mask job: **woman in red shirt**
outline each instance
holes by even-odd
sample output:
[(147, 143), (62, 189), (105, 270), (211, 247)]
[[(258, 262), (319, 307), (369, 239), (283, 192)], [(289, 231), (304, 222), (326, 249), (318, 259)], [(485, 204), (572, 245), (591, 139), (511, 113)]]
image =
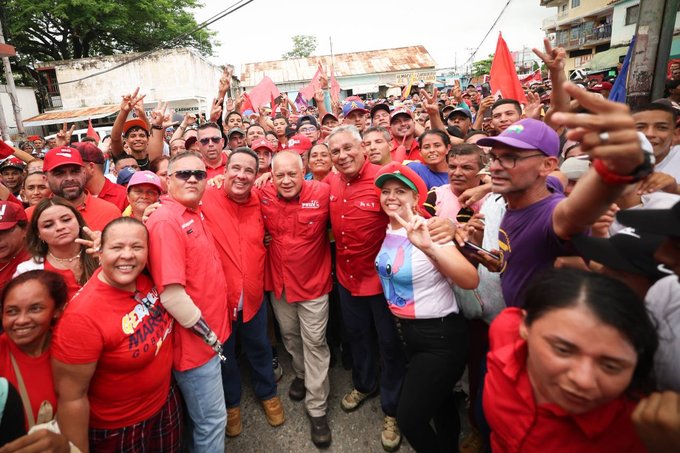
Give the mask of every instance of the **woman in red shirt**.
[(609, 451), (626, 452), (646, 452), (633, 426), (631, 415), (650, 374), (657, 345), (657, 334), (643, 304), (626, 285), (603, 275), (570, 269), (549, 271), (529, 288), (525, 297), (524, 309), (508, 308), (499, 315), (490, 327), (490, 348), (483, 398), (484, 413), (492, 431), (491, 440), (493, 452), (545, 452), (576, 451), (580, 453)]
[(86, 246), (76, 241), (80, 238), (84, 242), (91, 240), (84, 220), (78, 210), (61, 197), (53, 197), (41, 201), (34, 210), (27, 233), (27, 246), (32, 258), (18, 265), (15, 276), (27, 271), (37, 269), (45, 269), (59, 274), (63, 277), (68, 289), (68, 295), (69, 299), (88, 281), (99, 264), (97, 258), (86, 252)]
[(69, 303), (55, 333), (52, 349), (52, 363), (59, 408), (57, 420), (63, 434), (83, 452), (146, 451), (179, 452), (182, 414), (178, 396), (171, 385), (172, 349), (172, 319), (161, 305), (159, 295), (150, 278), (143, 273), (147, 263), (148, 249), (148, 232), (142, 223), (130, 216), (112, 220), (104, 229), (101, 238), (101, 267)]
[(6, 377), (9, 381), (20, 393), (26, 416), (26, 428), (51, 420), (56, 410), (56, 398), (53, 387), (49, 349), (51, 330), (67, 300), (67, 290), (64, 281), (58, 274), (39, 270), (33, 270), (25, 273), (10, 281), (3, 290), (1, 298), (2, 304), (2, 325), (4, 332), (0, 337), (0, 376)]

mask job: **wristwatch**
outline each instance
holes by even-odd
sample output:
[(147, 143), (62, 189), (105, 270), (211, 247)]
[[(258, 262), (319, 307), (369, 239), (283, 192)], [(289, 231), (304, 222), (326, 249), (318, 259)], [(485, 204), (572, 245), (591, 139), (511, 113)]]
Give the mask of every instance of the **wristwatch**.
[(638, 131), (637, 133), (640, 140), (641, 146), (643, 151), (644, 159), (643, 163), (636, 167), (630, 175), (622, 175), (612, 172), (601, 159), (597, 158), (593, 160), (593, 167), (606, 184), (630, 184), (642, 180), (654, 171), (655, 157), (653, 153), (653, 147), (643, 133)]

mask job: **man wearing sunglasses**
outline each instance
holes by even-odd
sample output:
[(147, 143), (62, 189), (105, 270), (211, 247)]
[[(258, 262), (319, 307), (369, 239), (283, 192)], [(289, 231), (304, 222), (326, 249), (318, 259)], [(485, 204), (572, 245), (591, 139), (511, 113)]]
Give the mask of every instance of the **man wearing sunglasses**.
[[(149, 218), (146, 224), (149, 232), (149, 267), (164, 306), (177, 322), (173, 331), (174, 353), (173, 374), (184, 396), (193, 425), (192, 451), (223, 452), (227, 416), (221, 377), (221, 345), (228, 338), (230, 329), (227, 300), (227, 286), (219, 255), (212, 235), (205, 222), (200, 205), (207, 183), (207, 172), (201, 156), (193, 152), (183, 152), (171, 157), (168, 168), (168, 195), (161, 198), (161, 205)], [(233, 356), (227, 360), (236, 360)]]
[(223, 151), (224, 145), (224, 141), (220, 127), (215, 122), (202, 123), (198, 128), (198, 137), (199, 149), (204, 161), (209, 179), (224, 174), (227, 160), (227, 154)]

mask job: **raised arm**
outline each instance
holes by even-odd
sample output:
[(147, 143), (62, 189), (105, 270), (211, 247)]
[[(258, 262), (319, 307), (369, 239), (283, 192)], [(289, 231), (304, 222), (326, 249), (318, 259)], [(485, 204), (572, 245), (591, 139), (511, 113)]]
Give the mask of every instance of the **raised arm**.
[(555, 123), (553, 123), (551, 118), (554, 113), (559, 112), (570, 112), (570, 97), (568, 93), (564, 88), (564, 84), (567, 80), (565, 69), (565, 64), (567, 57), (565, 49), (561, 47), (553, 48), (548, 39), (544, 37), (544, 53), (534, 47), (533, 51), (544, 63), (548, 69), (552, 87), (550, 103), (550, 106), (545, 116), (544, 121), (553, 128), (557, 128)]
[(170, 125), (172, 116), (171, 112), (166, 112), (168, 103), (159, 101), (156, 108), (151, 113), (151, 119), (150, 136), (147, 148), (147, 152), (149, 161), (152, 161), (161, 156), (163, 151), (163, 143), (165, 128)]
[(114, 122), (111, 133), (110, 149), (113, 156), (116, 157), (124, 153), (122, 138), (124, 123), (125, 123), (130, 112), (135, 106), (138, 103), (143, 102), (144, 95), (139, 96), (139, 88), (138, 86), (132, 94), (123, 94), (119, 112)]
[(570, 83), (564, 83), (565, 91), (593, 114), (577, 114), (558, 112), (552, 117), (556, 124), (570, 129), (566, 138), (581, 142), (581, 148), (590, 155), (594, 162), (590, 170), (579, 180), (569, 197), (559, 203), (555, 209), (553, 216), (553, 228), (559, 238), (568, 239), (575, 234), (583, 232), (608, 210), (610, 206), (623, 191), (627, 184), (633, 181), (632, 174), (638, 172), (637, 179), (646, 176), (654, 167), (650, 164), (641, 167), (647, 160), (641, 144), (641, 139), (636, 130), (634, 121), (627, 105), (606, 100), (600, 96), (591, 94)]

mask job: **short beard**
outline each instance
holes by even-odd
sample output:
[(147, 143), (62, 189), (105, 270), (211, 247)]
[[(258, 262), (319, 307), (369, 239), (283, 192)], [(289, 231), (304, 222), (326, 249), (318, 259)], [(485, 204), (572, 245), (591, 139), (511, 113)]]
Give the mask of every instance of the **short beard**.
[(78, 191), (75, 194), (71, 195), (66, 195), (62, 190), (62, 193), (54, 193), (57, 195), (63, 198), (68, 201), (74, 201), (81, 197), (84, 191), (84, 187), (80, 187)]

